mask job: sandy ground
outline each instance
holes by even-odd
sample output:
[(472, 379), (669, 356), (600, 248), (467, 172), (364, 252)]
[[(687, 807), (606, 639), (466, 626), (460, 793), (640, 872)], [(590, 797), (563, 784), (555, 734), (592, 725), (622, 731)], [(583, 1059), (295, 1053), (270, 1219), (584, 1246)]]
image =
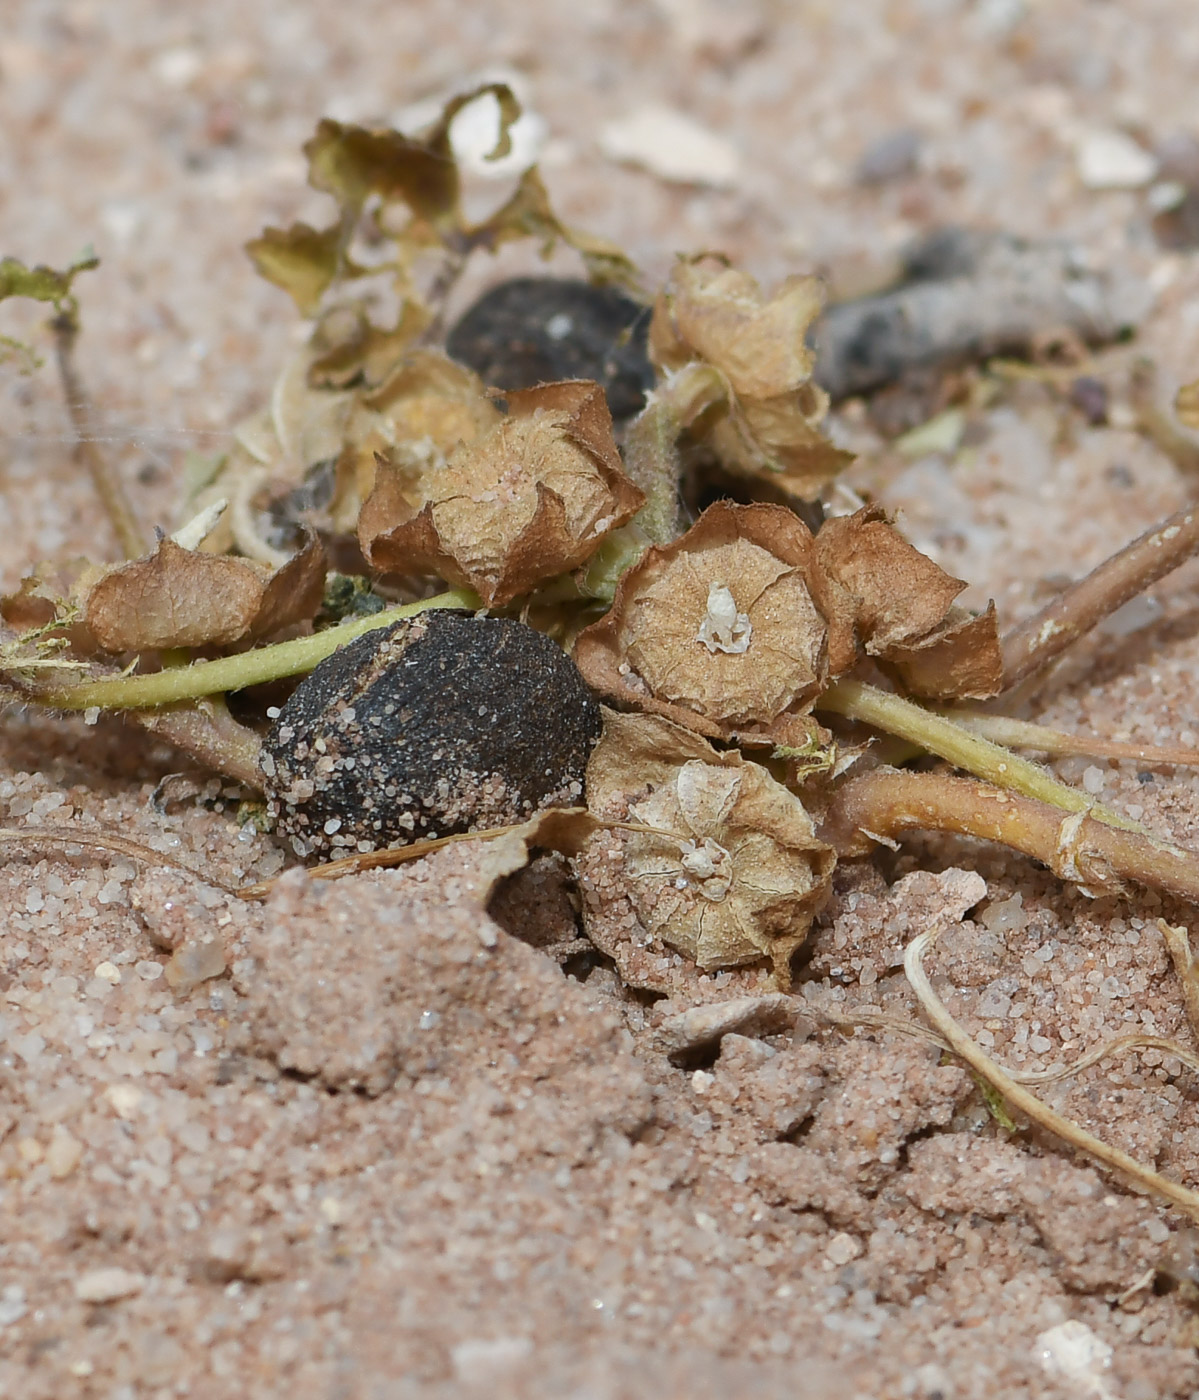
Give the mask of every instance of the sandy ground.
[[(676, 1066), (656, 1037), (675, 1004), (628, 997), (605, 967), (569, 977), (537, 945), (574, 931), (552, 876), (505, 899), (502, 930), (485, 917), (482, 859), (464, 847), (409, 869), (324, 889), (290, 874), (263, 909), (231, 900), (212, 885), (89, 854), (21, 855), (0, 866), (0, 1396), (25, 1397), (789, 1396), (1048, 1396), (1148, 1400), (1199, 1390), (1186, 1303), (1135, 1285), (1178, 1245), (1185, 1223), (1029, 1132), (1008, 1133), (990, 1118), (967, 1074), (898, 1037), (832, 1035), (807, 1014), (788, 1035), (726, 1037), (719, 1055)], [(718, 4), (692, 0), (559, 6), (506, 0), (156, 5), (146, 0), (8, 0), (0, 41), (0, 253), (62, 265), (90, 242), (104, 261), (85, 283), (82, 364), (100, 409), (98, 428), (151, 524), (173, 525), (187, 452), (220, 452), (231, 424), (263, 398), (297, 326), (287, 299), (257, 279), (239, 246), (263, 225), (326, 212), (304, 183), (299, 147), (320, 115), (379, 120), (482, 72), (515, 72), (551, 132), (542, 169), (564, 216), (621, 243), (656, 277), (681, 248), (724, 248), (765, 280), (810, 267), (850, 276), (946, 221), (1072, 239), (1086, 258), (1144, 277), (1156, 297), (1134, 348), (1155, 358), (1168, 386), (1199, 368), (1199, 266), (1154, 242), (1151, 204), (1199, 134), (1183, 127), (1199, 75), (1199, 31), (1184, 0), (1115, 3), (927, 0)], [(1026, 863), (964, 842), (924, 841), (842, 873), (797, 996), (913, 1015), (897, 965), (902, 944), (977, 874), (933, 965), (948, 1002), (1005, 1063), (1044, 1068), (1132, 1028), (1188, 1036), (1155, 917), (1190, 918), (1153, 897), (1087, 900)], [(958, 453), (912, 461), (885, 453), (859, 469), (919, 543), (1014, 618), (1187, 497), (1177, 470), (1120, 425), (1092, 428), (1039, 388), (1020, 389), (980, 412)], [(151, 795), (178, 762), (120, 727), (10, 712), (0, 722), (0, 811), (6, 824), (115, 829), (231, 882), (277, 873), (282, 854), (223, 810), (219, 785), (160, 810)], [(1060, 726), (1195, 743), (1199, 581), (1186, 570), (1085, 647), (1037, 712)], [(8, 588), (40, 557), (115, 556), (99, 507), (70, 462), (68, 427), (49, 369), (26, 379), (3, 372), (1, 581)], [(1199, 1104), (1191, 1074), (1153, 1054), (1117, 1058), (1048, 1093), (1064, 1111), (1178, 1179), (1199, 1184)], [(724, 142), (721, 188), (672, 182), (604, 155), (605, 127), (650, 102), (680, 110)], [(1159, 831), (1199, 844), (1199, 778), (1072, 759), (1059, 771)], [(1137, 189), (1088, 188), (1079, 152), (1112, 131), (1160, 162)], [(218, 939), (231, 971), (188, 992), (163, 975), (173, 945), (199, 932)], [(851, 404), (837, 431), (872, 452), (880, 444)], [(910, 162), (889, 158), (877, 142), (906, 130)], [(1118, 386), (1128, 350), (1100, 361)], [(857, 178), (865, 152), (883, 179)], [(14, 308), (6, 333), (34, 326)]]

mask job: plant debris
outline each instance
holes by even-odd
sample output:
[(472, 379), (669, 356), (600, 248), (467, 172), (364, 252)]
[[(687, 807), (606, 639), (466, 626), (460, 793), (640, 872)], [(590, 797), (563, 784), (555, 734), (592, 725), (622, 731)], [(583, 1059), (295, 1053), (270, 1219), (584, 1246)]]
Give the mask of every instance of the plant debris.
[[(311, 184), (337, 205), (331, 224), (267, 230), (248, 246), (259, 272), (290, 295), (311, 333), (277, 375), (270, 404), (238, 426), (235, 447), (193, 493), (183, 525), (146, 549), (141, 526), (83, 430), (86, 402), (71, 355), (79, 324), (72, 277), (5, 262), (0, 293), (46, 299), (56, 308), (55, 339), (87, 462), (128, 560), (43, 566), (3, 603), (0, 679), (20, 702), (67, 710), (124, 710), (216, 771), (265, 791), (267, 820), (290, 851), (329, 878), (423, 855), (466, 833), (490, 839), (489, 887), (547, 847), (574, 862), (587, 937), (629, 987), (672, 997), (660, 1044), (681, 1059), (732, 1037), (790, 1026), (792, 963), (830, 897), (836, 865), (917, 828), (984, 836), (1031, 855), (1088, 894), (1119, 892), (1128, 881), (1199, 899), (1199, 861), (977, 732), (987, 725), (959, 702), (994, 698), (1038, 677), (1064, 648), (1199, 548), (1195, 513), (1178, 512), (1001, 639), (995, 604), (976, 614), (957, 603), (966, 586), (908, 541), (878, 506), (832, 510), (838, 475), (852, 459), (825, 431), (828, 401), (917, 368), (1023, 346), (1050, 323), (1088, 341), (1110, 338), (1129, 322), (1120, 288), (1076, 266), (1061, 247), (949, 234), (911, 253), (900, 289), (825, 312), (817, 279), (792, 275), (770, 293), (719, 253), (681, 257), (651, 303), (621, 251), (560, 223), (533, 166), (486, 218), (467, 218), (451, 127), (475, 103), (490, 104), (496, 136), (484, 162), (505, 157), (521, 106), (503, 82), (456, 95), (421, 135), (324, 120), (305, 148)], [(470, 259), (520, 237), (575, 250), (591, 282), (521, 280), (492, 291), (445, 334), (448, 296)], [(946, 1043), (1016, 1107), (1186, 1209), (1194, 1198), (1044, 1113), (947, 1018), (919, 967), (920, 937), (909, 948), (908, 978)], [(218, 940), (179, 940), (167, 980), (182, 993), (232, 966)], [(307, 1032), (274, 1035), (264, 997), (255, 1034), (284, 1068), (313, 1073)], [(327, 1079), (381, 1093), (395, 1078), (395, 1058), (366, 1056)], [(688, 520), (684, 506), (703, 472), (744, 492)], [(957, 412), (906, 445), (911, 452), (961, 442), (966, 418)], [(1010, 743), (1062, 752), (1062, 735), (1020, 720)], [(1195, 1000), (1189, 944), (1167, 925), (1188, 1006)], [(935, 754), (971, 777), (890, 768), (916, 754)], [(240, 891), (288, 902), (288, 875)], [(287, 681), (295, 687), (277, 708), (251, 687)], [(1176, 406), (1185, 425), (1198, 421), (1192, 385)]]

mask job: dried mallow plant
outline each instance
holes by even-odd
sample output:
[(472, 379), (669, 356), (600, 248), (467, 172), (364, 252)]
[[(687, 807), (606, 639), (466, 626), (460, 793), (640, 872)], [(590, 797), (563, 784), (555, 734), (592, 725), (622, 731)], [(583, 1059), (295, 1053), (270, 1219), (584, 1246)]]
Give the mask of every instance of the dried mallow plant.
[[(322, 878), (413, 858), (450, 839), (507, 836), (572, 856), (588, 936), (634, 988), (678, 991), (677, 953), (701, 975), (735, 968), (734, 988), (789, 990), (792, 959), (829, 894), (834, 867), (916, 828), (981, 836), (1036, 858), (1086, 891), (1117, 891), (1130, 881), (1199, 901), (1199, 854), (1167, 844), (1015, 752), (1085, 753), (1192, 764), (1199, 755), (1068, 735), (969, 704), (1025, 687), (1106, 615), (1199, 550), (1199, 510), (1180, 511), (1001, 637), (994, 605), (976, 615), (956, 603), (966, 585), (914, 548), (876, 506), (836, 515), (832, 485), (850, 458), (821, 428), (828, 406), (807, 340), (823, 299), (816, 279), (794, 276), (770, 294), (721, 256), (684, 257), (652, 298), (620, 250), (561, 224), (533, 167), (487, 220), (469, 223), (452, 139), (454, 118), (470, 102), (494, 104), (500, 157), (519, 106), (503, 84), (457, 97), (420, 138), (323, 120), (306, 148), (310, 183), (337, 205), (329, 226), (269, 229), (247, 247), (262, 274), (290, 294), (312, 332), (280, 373), (267, 409), (235, 428), (235, 447), (194, 487), (179, 528), (150, 546), (119, 480), (86, 433), (87, 403), (71, 354), (80, 323), (73, 281), (94, 258), (61, 272), (0, 262), (0, 294), (50, 302), (55, 352), (80, 434), (76, 453), (90, 471), (127, 559), (44, 564), (1, 604), (0, 681), (9, 700), (55, 711), (118, 711), (256, 796), (261, 818)], [(640, 317), (653, 380), (640, 411), (615, 423), (602, 384), (585, 378), (494, 388), (447, 350), (446, 299), (470, 257), (521, 237), (577, 250), (598, 296), (632, 308), (624, 349)], [(1020, 1111), (1199, 1218), (1199, 1195), (1159, 1176), (1055, 1114), (953, 1022), (922, 969), (936, 929), (908, 948), (907, 975), (942, 1044)], [(24, 828), (3, 831), (7, 843), (68, 842), (164, 859), (117, 836)], [(1162, 923), (1190, 1008), (1199, 1002), (1185, 931)], [(255, 708), (253, 687), (301, 676), (284, 705)], [(699, 478), (718, 489), (695, 519), (684, 505)], [(902, 766), (932, 754), (961, 774)], [(1194, 416), (1195, 385), (1180, 406)]]

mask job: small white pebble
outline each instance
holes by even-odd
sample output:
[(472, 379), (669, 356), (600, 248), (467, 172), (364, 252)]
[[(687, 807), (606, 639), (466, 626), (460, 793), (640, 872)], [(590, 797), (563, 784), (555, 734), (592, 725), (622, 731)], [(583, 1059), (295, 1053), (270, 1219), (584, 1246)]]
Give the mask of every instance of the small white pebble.
[(119, 1267), (109, 1267), (92, 1270), (82, 1275), (74, 1282), (74, 1295), (80, 1301), (98, 1303), (109, 1302), (141, 1293), (146, 1281), (145, 1276)]
[(61, 1125), (56, 1125), (45, 1157), (46, 1165), (52, 1178), (60, 1180), (70, 1176), (78, 1165), (83, 1153), (83, 1144)]
[(113, 1083), (104, 1092), (104, 1096), (118, 1116), (124, 1120), (132, 1119), (146, 1094), (134, 1085), (126, 1083)]
[(139, 978), (147, 982), (157, 980), (162, 977), (164, 969), (163, 964), (152, 960), (140, 960), (135, 965), (135, 971)]
[(122, 979), (121, 971), (110, 961), (105, 960), (96, 966), (93, 975), (100, 980), (115, 985), (119, 984)]
[(42, 911), (45, 906), (45, 899), (40, 889), (32, 888), (27, 893), (25, 903), (26, 910), (30, 913), (37, 913)]
[(1091, 765), (1086, 768), (1082, 776), (1082, 784), (1085, 791), (1089, 794), (1094, 796), (1102, 792), (1105, 784), (1105, 774), (1098, 766)]
[(859, 1241), (853, 1236), (844, 1232), (834, 1235), (827, 1248), (826, 1252), (827, 1256), (832, 1263), (838, 1265), (847, 1264), (862, 1252), (862, 1247)]
[(96, 706), (85, 708), (83, 715), (83, 719), (85, 724), (89, 726), (93, 726), (97, 724), (100, 713), (100, 708)]
[(0, 1326), (6, 1326), (16, 1322), (27, 1312), (24, 1289), (18, 1284), (12, 1284), (5, 1287), (0, 1295)]

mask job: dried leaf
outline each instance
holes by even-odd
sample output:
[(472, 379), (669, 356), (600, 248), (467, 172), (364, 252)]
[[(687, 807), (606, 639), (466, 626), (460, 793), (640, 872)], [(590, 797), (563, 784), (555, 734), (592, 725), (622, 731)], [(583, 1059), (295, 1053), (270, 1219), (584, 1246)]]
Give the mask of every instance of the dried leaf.
[(1174, 404), (1175, 412), (1180, 422), (1186, 427), (1192, 430), (1199, 430), (1199, 381), (1194, 381), (1183, 386), (1178, 390)]
[(470, 237), (475, 246), (485, 246), (493, 251), (504, 243), (526, 237), (542, 240), (542, 256), (547, 258), (560, 240), (579, 253), (593, 282), (600, 284), (617, 284), (635, 292), (639, 291), (640, 282), (636, 267), (615, 243), (571, 228), (560, 221), (551, 206), (548, 193), (535, 166), (525, 172), (511, 198), (486, 220), (470, 229)]
[(813, 277), (789, 277), (768, 300), (763, 298), (756, 279), (729, 266), (725, 259), (704, 255), (679, 259), (668, 285), (657, 300), (650, 329), (650, 353), (654, 363), (664, 370), (675, 370), (698, 358), (723, 371), (736, 395), (753, 400), (767, 400), (790, 393), (809, 381), (815, 360), (806, 343), (807, 331), (824, 304), (819, 282)]
[[(841, 589), (851, 611), (856, 638), (866, 652), (897, 674), (912, 694), (934, 699), (987, 698), (1001, 690), (1003, 666), (994, 605), (977, 617), (952, 603), (965, 586), (901, 537), (878, 507), (867, 507), (852, 516), (827, 520), (816, 537), (816, 555), (830, 582), (830, 597)], [(840, 655), (834, 661), (834, 675), (851, 668)]]
[(885, 655), (889, 648), (910, 644), (915, 639), (925, 637), (944, 620), (954, 598), (968, 585), (952, 577), (910, 544), (888, 522), (882, 509), (868, 506), (852, 516), (826, 520), (816, 538), (816, 552), (823, 570), (845, 589), (853, 601), (855, 628), (868, 656)]
[(61, 272), (40, 264), (30, 268), (17, 259), (10, 257), (0, 258), (0, 301), (12, 297), (22, 297), (53, 304), (56, 310), (71, 310), (74, 306), (73, 282), (79, 273), (99, 267), (99, 259), (88, 249), (67, 268)]
[(324, 118), (304, 150), (309, 162), (309, 182), (314, 188), (330, 193), (345, 212), (357, 215), (372, 194), (385, 204), (404, 203), (417, 223), (432, 231), (459, 224), (459, 175), (450, 140), (450, 125), (458, 112), (487, 92), (494, 96), (499, 106), (499, 134), (491, 158), (500, 158), (510, 151), (509, 129), (521, 113), (520, 103), (505, 83), (487, 83), (450, 100), (435, 123), (425, 134), (413, 138), (391, 129), (370, 129)]
[(312, 340), (313, 358), (309, 372), (309, 383), (314, 388), (337, 389), (360, 383), (372, 389), (394, 373), (413, 344), (432, 322), (432, 311), (421, 302), (406, 295), (394, 327), (379, 327), (370, 321), (365, 305), (338, 306), (317, 327)]
[(148, 556), (110, 569), (88, 588), (84, 605), (84, 620), (101, 649), (116, 652), (228, 644), (250, 637), (258, 637), (313, 615), (321, 600), (325, 570), (324, 552), (315, 535), (310, 534), (302, 550), (281, 569), (274, 573), (250, 561), (184, 549), (167, 537)]
[(708, 410), (693, 430), (706, 439), (727, 470), (742, 475), (767, 478), (794, 496), (810, 501), (853, 457), (835, 447), (819, 429), (828, 407), (827, 396), (810, 380), (814, 358), (806, 343), (808, 329), (824, 302), (820, 284), (812, 277), (790, 277), (767, 299), (754, 279), (714, 255), (680, 259), (655, 305), (649, 336), (650, 358), (666, 374), (699, 360), (720, 372), (728, 386), (726, 401)]
[(816, 576), (812, 535), (790, 509), (764, 504), (744, 506), (721, 502), (710, 507), (684, 536), (667, 546), (652, 548), (623, 575), (610, 613), (581, 633), (575, 644), (575, 660), (591, 687), (615, 701), (668, 717), (707, 736), (725, 738), (747, 729), (790, 743), (783, 735), (787, 720), (803, 713), (826, 683), (828, 628), (825, 616), (823, 581)]
[(985, 699), (999, 694), (1004, 687), (1003, 664), (995, 607), (992, 601), (984, 613), (974, 616), (957, 607), (950, 608), (945, 623), (920, 641), (888, 650), (885, 661), (886, 668), (895, 672), (908, 692), (919, 697), (938, 700)]
[(344, 254), (347, 232), (342, 222), (318, 231), (306, 223), (298, 222), (285, 229), (267, 227), (260, 236), (244, 245), (259, 274), (291, 295), (302, 315), (311, 316), (315, 314), (324, 293), (338, 277), (360, 275), (362, 271), (346, 259)]
[(789, 982), (789, 961), (826, 897), (836, 856), (818, 838), (802, 804), (758, 765), (744, 760), (738, 751), (717, 752), (700, 737), (660, 716), (628, 716), (605, 710), (603, 735), (591, 758), (587, 773), (588, 808), (598, 816), (643, 823), (656, 831), (612, 831), (599, 838), (609, 849), (618, 848), (629, 900), (647, 934), (694, 959), (704, 970), (736, 966), (769, 957), (779, 982)]
[(454, 451), (445, 466), (423, 471), (410, 463), (381, 462), (374, 492), (362, 509), (358, 540), (372, 566), (386, 571), (435, 573), (452, 582), (469, 585), (490, 605), (499, 605), (584, 562), (607, 534), (627, 522), (643, 503), (643, 495), (626, 476), (612, 437), (611, 419), (601, 389), (591, 381), (567, 381), (508, 394), (509, 415), (480, 437)]

